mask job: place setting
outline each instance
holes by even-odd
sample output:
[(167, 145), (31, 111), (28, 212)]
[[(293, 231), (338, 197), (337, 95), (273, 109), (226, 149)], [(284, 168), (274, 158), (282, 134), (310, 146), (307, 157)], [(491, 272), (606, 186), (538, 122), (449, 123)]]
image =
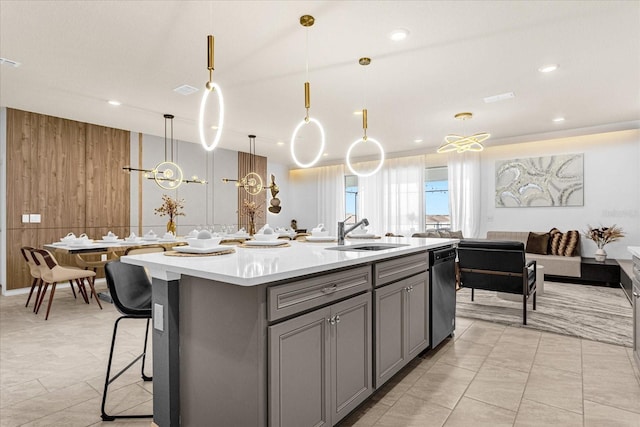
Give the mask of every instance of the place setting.
[(198, 256), (212, 256), (230, 254), (235, 253), (235, 248), (219, 244), (222, 240), (221, 237), (206, 230), (203, 230), (198, 232), (195, 237), (186, 237), (187, 245), (173, 247), (171, 251), (164, 252), (165, 256), (191, 257)]
[(350, 239), (380, 239), (381, 237), (382, 236), (377, 236), (373, 233), (369, 233), (367, 228), (363, 225), (359, 226), (361, 227), (358, 227), (349, 233), (346, 237)]
[(288, 247), (291, 245), (285, 240), (279, 239), (279, 234), (274, 231), (267, 223), (253, 236), (253, 240), (247, 240), (239, 246), (246, 248), (251, 248)]
[(303, 241), (312, 242), (332, 242), (336, 241), (336, 236), (330, 236), (328, 231), (322, 222), (315, 227), (311, 231), (311, 235), (305, 237)]

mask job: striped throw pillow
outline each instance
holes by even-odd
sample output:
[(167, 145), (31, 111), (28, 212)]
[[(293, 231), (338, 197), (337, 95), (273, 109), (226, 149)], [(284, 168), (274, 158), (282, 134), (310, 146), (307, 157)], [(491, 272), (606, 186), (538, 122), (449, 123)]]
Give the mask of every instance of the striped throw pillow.
[(553, 228), (550, 232), (550, 238), (549, 242), (550, 248), (549, 252), (553, 255), (566, 256), (573, 256), (576, 252), (579, 242), (580, 232), (576, 230), (571, 230), (564, 233), (560, 232), (557, 228)]

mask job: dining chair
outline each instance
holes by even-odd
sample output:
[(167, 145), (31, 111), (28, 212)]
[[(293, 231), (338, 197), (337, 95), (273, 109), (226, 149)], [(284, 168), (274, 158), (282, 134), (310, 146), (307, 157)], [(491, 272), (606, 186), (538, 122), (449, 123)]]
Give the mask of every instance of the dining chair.
[[(106, 255), (107, 255), (106, 259), (95, 260), (88, 258), (86, 254), (76, 254), (75, 259), (76, 265), (86, 270), (92, 270), (96, 275), (99, 269), (103, 269), (106, 263), (117, 259), (113, 252), (107, 252)], [(95, 286), (95, 276), (90, 279)], [(94, 256), (97, 254), (91, 254)]]
[(28, 265), (29, 271), (33, 279), (31, 287), (25, 307), (27, 307), (29, 303), (34, 291), (36, 287), (38, 288), (34, 302), (34, 310), (39, 297), (42, 286), (41, 276), (39, 266), (35, 262), (31, 253), (35, 248), (28, 246), (24, 246), (20, 249), (23, 257)]
[[(112, 421), (118, 418), (151, 418), (153, 414), (137, 415), (108, 415), (105, 410), (109, 385), (139, 360), (142, 359), (141, 376), (144, 381), (151, 381), (152, 377), (144, 373), (150, 319), (152, 315), (151, 304), (152, 304), (151, 283), (144, 267), (124, 263), (120, 261), (112, 261), (105, 266), (105, 274), (109, 291), (116, 309), (122, 314), (115, 322), (113, 332), (107, 368), (101, 407), (101, 416), (104, 421)], [(145, 334), (143, 352), (116, 374), (111, 377), (111, 369), (117, 333), (119, 322), (124, 319), (146, 319)], [(131, 248), (132, 250), (142, 248)]]
[(165, 246), (153, 244), (155, 245), (150, 245), (130, 247), (125, 250), (124, 255), (134, 255), (150, 253), (161, 252), (166, 252)]
[(49, 251), (42, 249), (34, 249), (32, 252), (34, 261), (40, 267), (41, 279), (44, 285), (35, 308), (36, 315), (38, 313), (41, 306), (46, 295), (47, 289), (51, 284), (51, 290), (45, 320), (48, 320), (57, 283), (69, 281), (73, 291), (73, 282), (75, 282), (85, 302), (88, 304), (89, 300), (84, 283), (85, 278), (89, 284), (91, 291), (100, 309), (103, 309), (97, 297), (93, 283), (90, 279), (95, 276), (95, 272), (78, 268), (66, 267), (59, 265), (56, 259)]

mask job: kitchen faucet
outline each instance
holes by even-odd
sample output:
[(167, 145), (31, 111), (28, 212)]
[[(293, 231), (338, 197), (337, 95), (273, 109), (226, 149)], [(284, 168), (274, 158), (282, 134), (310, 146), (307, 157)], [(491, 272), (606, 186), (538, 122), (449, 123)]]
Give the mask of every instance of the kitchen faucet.
[(362, 225), (368, 226), (369, 224), (368, 219), (364, 218), (352, 226), (345, 230), (345, 225), (345, 221), (350, 218), (349, 216), (346, 220), (338, 223), (338, 245), (344, 245), (344, 241), (345, 235)]

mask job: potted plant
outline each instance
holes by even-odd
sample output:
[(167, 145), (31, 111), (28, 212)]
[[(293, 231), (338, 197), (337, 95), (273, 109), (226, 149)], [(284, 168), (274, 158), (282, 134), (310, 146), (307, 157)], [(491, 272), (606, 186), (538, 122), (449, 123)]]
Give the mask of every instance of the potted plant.
[(169, 221), (167, 224), (167, 232), (172, 232), (176, 237), (176, 227), (175, 218), (178, 216), (185, 216), (185, 214), (182, 210), (184, 206), (184, 199), (173, 199), (169, 196), (165, 194), (162, 197), (163, 202), (162, 205), (154, 210), (154, 214), (161, 216), (169, 216)]
[(587, 230), (584, 234), (585, 237), (595, 242), (597, 246), (597, 249), (595, 253), (595, 257), (596, 261), (603, 262), (605, 261), (607, 255), (604, 249), (604, 246), (625, 236), (621, 228), (615, 225), (608, 227), (593, 228), (589, 225)]
[(255, 233), (255, 219), (260, 213), (260, 205), (254, 201), (250, 201), (245, 199), (243, 202), (242, 212), (248, 217), (249, 221), (249, 233), (252, 237)]

